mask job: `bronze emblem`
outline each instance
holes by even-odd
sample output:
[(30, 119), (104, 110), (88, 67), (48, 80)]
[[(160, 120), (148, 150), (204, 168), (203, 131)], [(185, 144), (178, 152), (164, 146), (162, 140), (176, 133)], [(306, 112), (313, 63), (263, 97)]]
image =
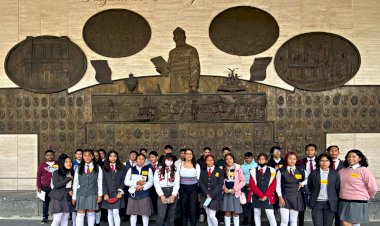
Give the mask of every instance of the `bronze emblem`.
[(342, 86), (352, 78), (358, 72), (360, 65), (360, 55), (358, 49), (351, 42), (344, 38), (335, 34), (320, 32), (312, 32), (298, 35), (292, 38), (282, 45), (276, 54), (274, 62), (275, 68), (280, 77), (285, 81), (296, 88), (313, 91), (318, 91), (327, 90)]
[(239, 6), (224, 10), (215, 17), (210, 24), (209, 33), (210, 38), (214, 45), (220, 50), (229, 54), (241, 56), (248, 56), (260, 53), (270, 48), (276, 41), (279, 35), (279, 27), (273, 16), (266, 12), (260, 9), (248, 6)]
[(150, 40), (151, 36), (151, 30), (150, 26), (144, 17), (132, 11), (124, 9), (110, 9), (98, 13), (91, 17), (85, 24), (83, 30), (83, 38), (88, 46), (95, 52), (103, 56), (118, 58), (123, 57), (131, 56), (139, 52), (146, 47)]
[(24, 41), (22, 41), (10, 50), (5, 60), (5, 69), (6, 73), (11, 80), (18, 85), (23, 88), (30, 91), (40, 93), (51, 93), (61, 91), (70, 87), (79, 81), (85, 73), (87, 66), (87, 62), (86, 57), (82, 50), (66, 36), (59, 37), (51, 36), (46, 36), (32, 37), (28, 36)]

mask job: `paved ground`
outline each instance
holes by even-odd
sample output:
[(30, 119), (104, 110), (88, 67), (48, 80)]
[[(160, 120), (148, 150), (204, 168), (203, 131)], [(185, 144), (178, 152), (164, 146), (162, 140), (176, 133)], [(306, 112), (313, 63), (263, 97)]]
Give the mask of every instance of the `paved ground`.
[[(40, 220), (34, 219), (0, 219), (0, 226), (34, 226), (41, 225), (40, 222)], [(379, 226), (380, 224), (380, 222), (372, 222), (368, 224), (363, 224), (363, 226)], [(128, 226), (130, 225), (129, 222), (122, 222), (121, 226)], [(311, 226), (314, 225), (310, 222), (307, 222), (306, 221), (305, 226)], [(102, 221), (101, 226), (108, 226), (108, 224)], [(199, 226), (205, 226), (208, 224), (206, 223), (200, 223)], [(264, 223), (263, 222), (262, 226), (266, 226), (270, 224)], [(155, 225), (154, 222), (151, 221), (149, 225)], [(51, 222), (50, 220), (48, 224), (45, 225), (50, 226)], [(71, 225), (71, 222), (69, 222), (69, 225)]]

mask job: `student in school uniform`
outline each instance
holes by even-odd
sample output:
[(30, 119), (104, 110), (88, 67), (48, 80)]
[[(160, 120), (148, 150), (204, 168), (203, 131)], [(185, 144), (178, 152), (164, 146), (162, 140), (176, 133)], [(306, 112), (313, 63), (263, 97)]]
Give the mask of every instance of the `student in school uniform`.
[(314, 226), (332, 226), (334, 218), (336, 212), (338, 212), (339, 201), (340, 179), (338, 172), (334, 170), (330, 169), (332, 163), (332, 159), (327, 154), (323, 153), (318, 156), (316, 160), (318, 168), (312, 171), (308, 178), (308, 186), (310, 193), (309, 205), (312, 210), (312, 218)]
[(201, 173), (199, 181), (199, 185), (201, 190), (200, 195), (200, 201), (204, 206), (207, 216), (207, 221), (209, 226), (218, 226), (218, 221), (216, 217), (216, 211), (221, 210), (223, 206), (223, 196), (222, 192), (224, 184), (224, 174), (223, 170), (215, 166), (215, 159), (213, 155), (208, 155), (205, 160), (207, 166), (206, 170), (201, 170)]
[[(317, 146), (314, 144), (309, 144), (305, 146), (305, 153), (306, 157), (302, 159), (297, 161), (296, 165), (301, 168), (305, 170), (307, 174), (307, 177), (315, 168), (316, 170), (316, 164)], [(303, 226), (304, 224), (304, 213), (306, 209), (306, 205), (304, 210), (299, 212), (298, 218), (299, 226)], [(309, 200), (310, 193), (306, 185), (305, 187), (306, 197), (305, 206), (308, 202), (308, 198)]]
[(98, 150), (99, 154), (99, 159), (100, 157), (101, 164), (99, 164), (102, 168), (104, 164), (106, 159), (107, 153), (107, 151), (101, 148), (101, 149)]
[(120, 226), (120, 221), (119, 209), (125, 208), (125, 205), (123, 197), (124, 193), (123, 189), (124, 187), (124, 181), (126, 172), (125, 167), (120, 161), (118, 152), (111, 150), (107, 153), (105, 160), (103, 168), (103, 190), (104, 198), (101, 204), (102, 209), (107, 209), (107, 218), (109, 226)]
[(224, 175), (223, 198), (223, 205), (222, 209), (225, 213), (224, 221), (226, 226), (231, 226), (231, 212), (233, 215), (233, 222), (234, 226), (239, 226), (240, 222), (239, 214), (243, 212), (242, 206), (240, 202), (241, 189), (245, 186), (245, 180), (244, 176), (243, 171), (240, 165), (235, 163), (235, 159), (232, 153), (225, 154), (224, 161), (223, 171)]
[[(257, 168), (257, 164), (254, 159), (253, 154), (252, 152), (246, 152), (244, 156), (244, 162), (241, 166), (245, 179), (246, 184), (245, 185), (242, 190), (245, 194), (247, 198), (248, 196), (249, 190), (250, 190), (249, 186), (250, 178), (250, 173), (251, 169)], [(252, 226), (253, 224), (254, 226), (254, 218), (253, 211), (251, 211), (252, 206), (252, 202), (247, 201), (247, 203), (243, 205), (242, 204), (243, 210), (244, 219), (243, 221), (243, 225), (248, 225), (250, 221)]]
[(81, 149), (77, 149), (74, 154), (74, 158), (75, 158), (72, 162), (74, 172), (77, 169), (82, 160), (83, 152), (83, 150)]
[(136, 159), (138, 154), (137, 151), (133, 150), (129, 152), (129, 158), (126, 162), (122, 163), (126, 166), (126, 170), (128, 170), (132, 167), (136, 166)]
[(249, 184), (250, 189), (247, 200), (252, 203), (253, 208), (255, 225), (257, 226), (261, 226), (261, 209), (265, 210), (270, 226), (277, 226), (277, 224), (274, 213), (274, 205), (276, 202), (276, 193), (275, 195), (276, 187), (276, 170), (268, 165), (268, 156), (264, 153), (260, 153), (257, 158), (258, 167), (251, 169), (250, 173)]
[(49, 213), (48, 215), (50, 199), (49, 194), (51, 190), (51, 180), (53, 172), (58, 169), (58, 167), (57, 163), (54, 159), (55, 155), (53, 150), (47, 150), (45, 153), (45, 162), (41, 163), (38, 167), (37, 174), (37, 191), (39, 192), (44, 191), (45, 193), (45, 201), (43, 201), (43, 217), (41, 223), (42, 224), (46, 224), (48, 223), (48, 219)]
[(341, 185), (339, 194), (340, 200), (339, 208), (340, 218), (344, 226), (358, 226), (361, 224), (369, 223), (369, 217), (368, 200), (374, 197), (378, 189), (375, 178), (371, 171), (368, 168), (368, 161), (364, 154), (359, 150), (353, 150), (349, 151), (346, 155), (344, 164), (345, 168), (339, 171)]
[(52, 180), (53, 189), (49, 194), (50, 200), (51, 198), (50, 205), (50, 210), (53, 215), (53, 219), (52, 226), (68, 226), (68, 221), (69, 215), (71, 211), (72, 185), (73, 178), (74, 174), (72, 167), (72, 163), (71, 158), (65, 154), (61, 154), (58, 159), (58, 169), (53, 173)]
[(268, 165), (273, 168), (277, 170), (281, 168), (284, 164), (284, 160), (281, 156), (281, 148), (279, 146), (275, 146), (270, 149), (270, 153), (271, 157), (268, 162)]
[(296, 166), (297, 158), (296, 153), (292, 152), (288, 152), (285, 157), (284, 161), (284, 167), (278, 170), (276, 176), (276, 192), (279, 198), (279, 203), (281, 219), (281, 226), (287, 226), (289, 222), (291, 226), (297, 226), (298, 211), (304, 211), (305, 205), (306, 196), (304, 187), (307, 183), (307, 173), (301, 168)]
[[(154, 174), (158, 168), (159, 167), (158, 162), (158, 154), (156, 151), (152, 151), (149, 154), (149, 156), (150, 164), (147, 166), (152, 170), (153, 176)], [(153, 213), (156, 214), (157, 214), (157, 203), (156, 201), (158, 197), (157, 193), (153, 185), (150, 189), (150, 194), (152, 202), (153, 208)]]
[(137, 222), (137, 216), (140, 215), (142, 216), (143, 225), (148, 226), (149, 222), (149, 217), (153, 212), (152, 201), (151, 201), (149, 189), (153, 186), (153, 173), (149, 166), (144, 166), (146, 156), (143, 154), (138, 154), (137, 157), (136, 165), (128, 170), (125, 179), (124, 184), (129, 187), (129, 195), (127, 209), (127, 215), (131, 215), (130, 220), (131, 226), (136, 226)]
[[(338, 146), (336, 145), (332, 145), (327, 148), (327, 154), (331, 157), (333, 162), (332, 163), (330, 166), (330, 169), (338, 172), (342, 169), (344, 168), (344, 161), (341, 160), (337, 157), (340, 155), (340, 151)], [(339, 216), (339, 212), (338, 210), (335, 214), (335, 226), (341, 226), (341, 224)]]
[(174, 225), (176, 205), (177, 205), (177, 195), (179, 190), (180, 182), (180, 178), (179, 173), (174, 164), (174, 155), (170, 154), (166, 154), (163, 160), (163, 165), (159, 167), (154, 174), (154, 186), (159, 198), (153, 201), (157, 201), (158, 214), (156, 222), (156, 226), (163, 226), (165, 217), (167, 221), (165, 225), (168, 226), (172, 226)]
[(77, 226), (84, 226), (84, 218), (87, 213), (87, 224), (93, 226), (95, 223), (95, 211), (99, 209), (99, 204), (102, 200), (103, 192), (103, 172), (100, 166), (98, 166), (94, 160), (94, 151), (86, 148), (83, 152), (83, 160), (80, 164), (74, 175), (73, 190), (73, 197), (72, 201), (73, 205), (76, 205), (77, 214), (76, 223)]
[(198, 196), (198, 184), (201, 171), (200, 166), (196, 162), (195, 156), (192, 149), (187, 149), (185, 153), (185, 161), (181, 162), (178, 169), (180, 176), (180, 198), (182, 218), (182, 225), (187, 225), (189, 218), (191, 223), (191, 226), (195, 226), (197, 222), (196, 210), (197, 206)]

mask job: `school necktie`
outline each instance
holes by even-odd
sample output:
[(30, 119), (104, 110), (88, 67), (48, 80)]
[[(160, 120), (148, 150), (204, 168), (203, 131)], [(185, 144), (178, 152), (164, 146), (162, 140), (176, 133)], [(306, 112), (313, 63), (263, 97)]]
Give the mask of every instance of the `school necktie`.
[(211, 175), (211, 168), (208, 168), (208, 177), (212, 176)]
[(113, 164), (111, 164), (111, 170), (114, 171), (115, 169)]
[(134, 161), (132, 161), (131, 166), (132, 167), (134, 167)]
[(260, 168), (260, 172), (263, 177), (264, 175), (263, 168)]
[(90, 174), (90, 167), (87, 163), (86, 165), (87, 167), (86, 174)]
[(293, 176), (293, 169), (291, 167), (289, 170), (290, 176)]
[(332, 166), (335, 171), (336, 169), (336, 164), (335, 166), (336, 162), (337, 161), (333, 161), (333, 165)]
[(153, 167), (154, 173), (156, 170), (156, 165), (154, 163)]
[(311, 160), (309, 160), (310, 168), (310, 172), (313, 171), (313, 161)]

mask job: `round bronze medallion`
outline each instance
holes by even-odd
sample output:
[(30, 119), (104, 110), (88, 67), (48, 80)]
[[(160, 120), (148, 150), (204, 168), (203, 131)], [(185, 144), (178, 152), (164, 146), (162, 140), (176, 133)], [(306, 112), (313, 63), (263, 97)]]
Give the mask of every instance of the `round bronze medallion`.
[(5, 128), (5, 123), (2, 121), (0, 121), (0, 131), (3, 131)]
[(6, 73), (11, 80), (18, 85), (23, 88), (30, 91), (40, 93), (52, 93), (61, 91), (70, 87), (79, 81), (83, 76), (87, 68), (87, 60), (83, 51), (66, 36), (59, 37), (53, 36), (41, 36), (35, 37), (27, 36), (27, 38), (19, 43), (10, 50), (5, 60), (5, 69)]
[(4, 110), (0, 110), (0, 119), (4, 119), (5, 118), (5, 114)]
[(338, 105), (340, 102), (341, 96), (339, 95), (335, 95), (333, 98), (333, 103), (334, 105)]
[(46, 130), (48, 127), (48, 123), (46, 121), (42, 121), (41, 124), (41, 128), (42, 130)]
[(277, 104), (281, 106), (283, 105), (285, 101), (283, 96), (279, 96), (277, 99)]
[(65, 97), (60, 97), (59, 100), (59, 105), (60, 107), (64, 107), (66, 103), (66, 101)]
[(131, 56), (139, 52), (146, 47), (150, 40), (151, 36), (151, 29), (149, 24), (144, 17), (132, 11), (124, 9), (111, 9), (102, 11), (92, 16), (85, 24), (83, 30), (83, 37), (87, 45), (95, 52), (103, 56), (117, 58)]
[(229, 54), (241, 56), (248, 56), (260, 53), (270, 48), (277, 40), (279, 36), (279, 27), (274, 17), (268, 13), (258, 8), (247, 6), (239, 6), (224, 10), (215, 17), (212, 21), (209, 28), (209, 36), (214, 45), (220, 50)]
[(274, 61), (275, 68), (279, 76), (290, 85), (303, 90), (320, 91), (336, 88), (341, 86), (353, 78), (359, 69), (361, 61), (358, 49), (348, 40), (335, 34), (322, 32), (312, 32), (298, 35), (292, 38), (283, 44), (277, 52)]

